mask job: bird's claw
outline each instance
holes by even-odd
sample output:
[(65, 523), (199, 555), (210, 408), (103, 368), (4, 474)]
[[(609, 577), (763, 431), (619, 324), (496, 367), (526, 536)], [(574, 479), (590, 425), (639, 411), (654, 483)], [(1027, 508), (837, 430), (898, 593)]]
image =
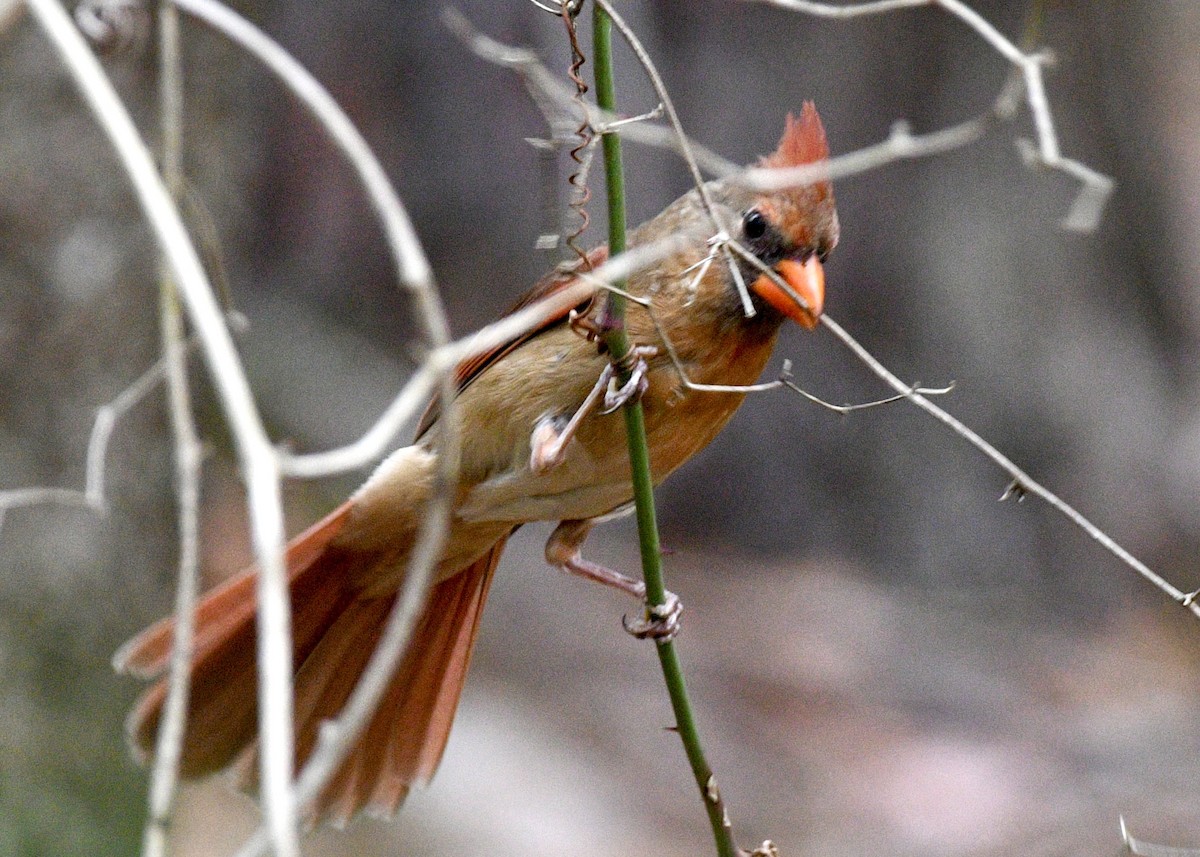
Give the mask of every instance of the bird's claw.
[(612, 413), (627, 403), (639, 399), (649, 387), (647, 358), (655, 356), (659, 350), (652, 346), (635, 346), (630, 352), (629, 356), (635, 358), (627, 382), (618, 388), (616, 378), (610, 376), (604, 398), (604, 403), (600, 413), (606, 415)]
[(681, 629), (682, 604), (678, 596), (668, 591), (665, 595), (665, 602), (660, 605), (648, 605), (645, 618), (631, 620), (627, 615), (622, 617), (623, 628), (631, 635), (639, 639), (652, 639), (658, 643), (665, 643), (674, 639)]

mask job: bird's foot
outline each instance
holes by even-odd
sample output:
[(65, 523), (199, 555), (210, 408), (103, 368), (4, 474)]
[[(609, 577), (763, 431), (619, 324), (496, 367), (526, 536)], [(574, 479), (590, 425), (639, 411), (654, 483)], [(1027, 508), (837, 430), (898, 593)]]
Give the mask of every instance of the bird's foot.
[(634, 346), (625, 358), (625, 362), (632, 362), (628, 380), (618, 388), (616, 379), (610, 372), (604, 397), (604, 406), (600, 413), (608, 415), (627, 403), (639, 399), (649, 387), (647, 376), (648, 366), (645, 359), (658, 355), (658, 349), (653, 346)]
[(664, 604), (648, 605), (644, 618), (631, 620), (626, 616), (622, 617), (622, 623), (626, 631), (638, 639), (652, 639), (657, 643), (665, 643), (674, 639), (681, 629), (682, 602), (674, 593), (666, 591)]
[[(546, 544), (545, 555), (549, 563), (567, 572), (622, 591), (642, 601), (646, 598), (645, 583), (583, 558), (580, 549), (593, 523), (590, 519), (561, 521)], [(627, 632), (640, 639), (652, 639), (660, 643), (668, 642), (677, 635), (681, 627), (682, 603), (676, 595), (668, 591), (662, 605), (647, 605), (645, 618), (633, 620), (623, 616), (622, 622)]]

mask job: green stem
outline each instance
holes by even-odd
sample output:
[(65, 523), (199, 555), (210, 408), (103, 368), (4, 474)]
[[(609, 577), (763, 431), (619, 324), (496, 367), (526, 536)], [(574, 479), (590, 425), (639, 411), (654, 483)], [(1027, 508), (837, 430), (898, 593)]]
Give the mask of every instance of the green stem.
[[(709, 817), (719, 857), (737, 857), (728, 815), (703, 751), (677, 651), (670, 640), (657, 641), (656, 648), (676, 720), (676, 726)], [(623, 407), (626, 426), (647, 605), (654, 606), (665, 604), (666, 595), (653, 491), (653, 482), (643, 408), (640, 401), (632, 400)], [(607, 192), (610, 254), (614, 256), (626, 249), (626, 222), (620, 137), (615, 133), (607, 131), (602, 137)], [(611, 42), (611, 19), (597, 3), (593, 8), (594, 69), (596, 97), (599, 108), (611, 112), (615, 111), (615, 91), (612, 73)], [(615, 365), (624, 374), (630, 345), (624, 324), (625, 299), (610, 291), (603, 312), (606, 344)]]

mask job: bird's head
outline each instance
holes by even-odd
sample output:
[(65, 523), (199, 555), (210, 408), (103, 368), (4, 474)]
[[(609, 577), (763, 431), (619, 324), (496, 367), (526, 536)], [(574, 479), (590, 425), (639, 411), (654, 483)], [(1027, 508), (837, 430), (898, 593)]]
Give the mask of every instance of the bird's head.
[[(751, 251), (778, 276), (773, 277), (755, 268), (749, 269), (750, 291), (756, 300), (809, 329), (816, 327), (823, 307), (824, 293), (823, 261), (838, 242), (839, 224), (830, 180), (823, 180), (804, 186), (762, 193), (730, 188), (725, 200), (739, 219), (731, 229), (734, 238)], [(789, 114), (783, 135), (776, 150), (759, 162), (761, 167), (784, 168), (818, 163), (828, 158), (828, 148), (822, 123), (812, 102), (806, 102), (798, 118)]]

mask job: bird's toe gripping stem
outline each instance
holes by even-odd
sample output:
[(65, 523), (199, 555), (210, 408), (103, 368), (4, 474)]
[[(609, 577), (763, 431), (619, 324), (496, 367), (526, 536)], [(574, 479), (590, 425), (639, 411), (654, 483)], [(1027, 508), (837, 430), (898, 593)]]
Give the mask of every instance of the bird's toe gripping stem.
[[(642, 601), (646, 598), (645, 583), (581, 557), (581, 547), (593, 524), (590, 520), (561, 521), (546, 544), (546, 558), (549, 563), (567, 572), (602, 584), (626, 593)], [(667, 591), (662, 605), (647, 605), (645, 617), (640, 619), (621, 618), (626, 631), (640, 639), (653, 639), (657, 642), (664, 643), (674, 638), (681, 628), (682, 603), (674, 593)]]
[(640, 619), (631, 619), (627, 616), (622, 616), (622, 623), (625, 630), (637, 639), (651, 639), (659, 643), (665, 643), (674, 639), (681, 629), (682, 601), (672, 592), (666, 590), (664, 603), (657, 605), (647, 605), (645, 616)]
[(631, 401), (638, 400), (649, 387), (647, 358), (652, 358), (658, 354), (658, 349), (653, 346), (633, 346), (622, 362), (627, 365), (629, 376), (627, 381), (618, 388), (616, 374), (612, 366), (607, 367), (605, 373), (607, 383), (601, 414), (609, 414)]

